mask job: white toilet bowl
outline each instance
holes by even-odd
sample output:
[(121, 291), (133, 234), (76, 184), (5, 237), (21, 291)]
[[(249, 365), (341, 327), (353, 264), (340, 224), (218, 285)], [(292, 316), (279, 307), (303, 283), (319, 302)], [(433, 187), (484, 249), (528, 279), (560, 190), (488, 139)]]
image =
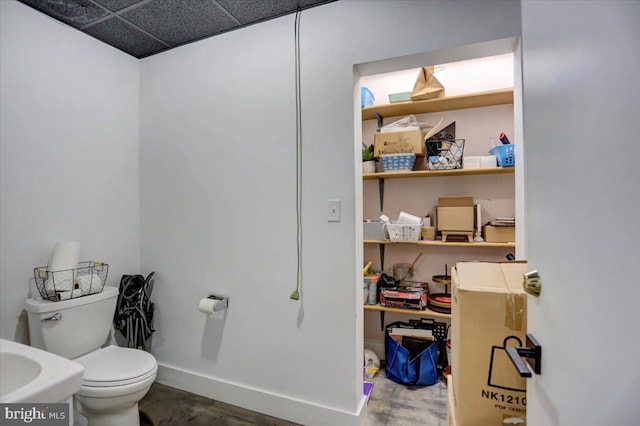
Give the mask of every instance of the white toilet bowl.
[(139, 426), (138, 403), (149, 390), (156, 377), (157, 371), (157, 363), (154, 357), (149, 353), (139, 350), (114, 346), (108, 346), (73, 360), (84, 366), (85, 370), (82, 387), (74, 396), (76, 407), (80, 414), (87, 418), (89, 426)]
[(105, 286), (101, 292), (57, 302), (30, 298), (26, 302), (31, 342), (33, 346), (73, 360), (84, 366), (83, 384), (79, 392), (73, 396), (77, 410), (88, 422), (89, 426), (139, 426), (138, 403), (148, 391), (157, 374), (157, 362), (152, 355), (141, 350), (113, 346), (101, 347), (109, 336), (118, 296), (118, 288)]

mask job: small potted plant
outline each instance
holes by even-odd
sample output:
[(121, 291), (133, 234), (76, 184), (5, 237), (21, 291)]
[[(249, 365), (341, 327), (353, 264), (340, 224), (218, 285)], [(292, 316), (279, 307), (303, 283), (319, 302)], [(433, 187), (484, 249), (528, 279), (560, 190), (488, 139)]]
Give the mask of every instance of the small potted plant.
[(376, 160), (374, 157), (374, 148), (373, 144), (368, 146), (366, 146), (363, 141), (362, 146), (363, 146), (362, 151), (363, 173), (373, 173), (377, 170), (375, 164)]

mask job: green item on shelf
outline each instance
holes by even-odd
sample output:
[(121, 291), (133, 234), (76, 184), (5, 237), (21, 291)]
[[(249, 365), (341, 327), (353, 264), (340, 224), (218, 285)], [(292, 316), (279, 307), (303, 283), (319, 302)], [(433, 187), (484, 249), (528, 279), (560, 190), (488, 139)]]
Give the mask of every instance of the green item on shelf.
[(362, 153), (362, 160), (363, 162), (368, 161), (375, 161), (374, 154), (374, 148), (373, 144), (368, 146), (366, 146), (363, 141), (362, 146), (363, 146)]
[(390, 103), (401, 102), (410, 101), (411, 99), (411, 92), (403, 92), (399, 93), (388, 94), (389, 101)]

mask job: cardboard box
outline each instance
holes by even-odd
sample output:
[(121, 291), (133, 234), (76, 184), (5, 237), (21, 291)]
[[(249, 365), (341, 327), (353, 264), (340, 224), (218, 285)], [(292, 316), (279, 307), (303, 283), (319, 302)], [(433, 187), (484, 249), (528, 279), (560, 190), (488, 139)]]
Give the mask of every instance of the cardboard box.
[(451, 374), (447, 379), (447, 426), (457, 426), (457, 420), (456, 415), (454, 394), (453, 383), (453, 378)]
[(437, 211), (437, 231), (445, 231), (474, 232), (474, 201), (473, 197), (439, 197)]
[(423, 239), (424, 240), (434, 240), (435, 238), (435, 227), (428, 226), (424, 226), (423, 225), (421, 234)]
[(455, 413), (458, 424), (466, 426), (500, 425), (509, 423), (518, 424), (515, 419), (526, 421), (526, 380), (520, 377), (507, 355), (505, 346), (524, 346), (527, 326), (527, 296), (522, 287), (522, 278), (527, 269), (527, 262), (490, 263), (486, 262), (458, 262), (452, 272), (452, 367)]
[(508, 227), (487, 225), (483, 227), (484, 238), (486, 242), (515, 242), (515, 227)]
[(377, 159), (382, 154), (413, 153), (420, 157), (425, 155), (425, 150), (424, 133), (419, 129), (417, 130), (404, 131), (398, 132), (376, 133), (374, 136), (374, 155)]

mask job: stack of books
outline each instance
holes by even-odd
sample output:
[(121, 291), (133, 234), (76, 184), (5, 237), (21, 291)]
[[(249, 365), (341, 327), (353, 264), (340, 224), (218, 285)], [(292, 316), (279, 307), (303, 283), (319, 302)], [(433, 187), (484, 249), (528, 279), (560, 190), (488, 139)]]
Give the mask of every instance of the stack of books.
[(490, 225), (498, 227), (515, 227), (515, 218), (511, 217), (507, 218), (497, 218), (489, 222)]

